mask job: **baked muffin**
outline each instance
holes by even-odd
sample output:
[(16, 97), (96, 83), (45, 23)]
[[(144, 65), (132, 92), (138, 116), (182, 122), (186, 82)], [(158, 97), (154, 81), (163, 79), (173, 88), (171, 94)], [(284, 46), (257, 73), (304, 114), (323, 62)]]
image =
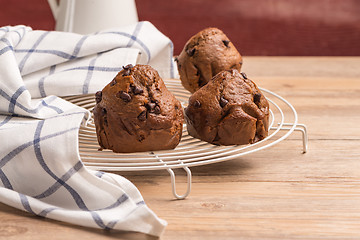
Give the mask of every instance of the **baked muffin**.
[(96, 104), (93, 111), (97, 137), (100, 146), (104, 149), (110, 149), (115, 152), (122, 153), (171, 149), (175, 148), (180, 141), (182, 133), (183, 118), (183, 110), (180, 103), (166, 87), (163, 81), (156, 70), (147, 65), (126, 65), (117, 75), (103, 90), (96, 93)]
[(225, 34), (220, 30), (216, 28), (207, 28), (193, 36), (189, 39), (181, 53), (176, 59), (179, 73), (182, 84), (186, 89), (192, 93), (209, 82), (212, 77), (223, 70), (234, 69), (241, 70), (242, 62), (242, 57), (235, 47)]
[(265, 138), (268, 134), (269, 108), (268, 102), (254, 82), (247, 78), (245, 74), (235, 69), (230, 70), (225, 70), (219, 73), (206, 85), (197, 91), (190, 97), (188, 106), (185, 110), (185, 118), (189, 134), (194, 137), (213, 144), (220, 145), (236, 145), (253, 143)]

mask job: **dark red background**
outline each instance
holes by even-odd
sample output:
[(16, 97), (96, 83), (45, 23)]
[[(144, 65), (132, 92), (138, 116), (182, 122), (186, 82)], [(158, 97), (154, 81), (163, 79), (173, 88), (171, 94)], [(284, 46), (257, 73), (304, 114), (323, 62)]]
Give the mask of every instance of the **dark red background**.
[[(151, 21), (154, 25), (174, 42), (176, 55), (180, 52), (188, 38), (204, 28), (211, 26), (221, 28), (233, 42), (242, 55), (327, 56), (360, 56), (360, 0), (354, 0), (136, 0), (139, 19)], [(0, 0), (0, 26), (22, 24), (30, 26), (34, 29), (53, 30), (55, 25), (50, 9), (46, 0)]]

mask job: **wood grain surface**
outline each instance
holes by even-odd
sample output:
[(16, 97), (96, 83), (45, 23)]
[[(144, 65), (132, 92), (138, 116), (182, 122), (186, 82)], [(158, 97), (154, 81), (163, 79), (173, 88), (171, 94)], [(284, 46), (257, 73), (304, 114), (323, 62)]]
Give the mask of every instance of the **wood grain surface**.
[[(309, 149), (306, 154), (302, 154), (301, 133), (295, 132), (286, 140), (268, 149), (230, 161), (209, 165), (191, 168), (193, 176), (192, 191), (189, 197), (184, 200), (174, 200), (171, 193), (170, 177), (166, 171), (126, 172), (121, 173), (138, 187), (149, 207), (160, 217), (168, 221), (168, 226), (160, 239), (340, 239), (360, 239), (360, 67), (360, 57), (244, 57), (244, 71), (260, 86), (276, 92), (293, 104), (299, 115), (299, 121), (308, 127)], [(137, 233), (95, 230), (41, 218), (0, 204), (0, 239), (158, 239), (151, 236)], [(183, 169), (176, 170), (178, 192), (185, 191), (186, 179)]]

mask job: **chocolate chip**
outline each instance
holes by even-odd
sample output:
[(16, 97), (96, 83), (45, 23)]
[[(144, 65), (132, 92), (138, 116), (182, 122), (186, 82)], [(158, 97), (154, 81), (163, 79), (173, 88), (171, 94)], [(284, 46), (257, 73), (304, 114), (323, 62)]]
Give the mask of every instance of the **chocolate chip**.
[(241, 75), (242, 75), (244, 79), (248, 79), (246, 73), (242, 72), (241, 71)]
[(145, 106), (150, 113), (160, 114), (161, 111), (160, 106), (157, 105), (158, 101), (156, 100), (155, 99), (156, 103), (152, 102), (148, 102)]
[(261, 94), (260, 93), (256, 93), (253, 97), (254, 104), (255, 103), (259, 103), (261, 98)]
[(102, 108), (101, 114), (104, 115), (108, 114), (107, 113), (107, 110), (104, 108)]
[(174, 59), (174, 61), (178, 63), (179, 61), (177, 55)]
[(159, 106), (157, 104), (154, 108), (154, 113), (156, 114), (160, 114), (161, 110)]
[(131, 64), (127, 64), (129, 65), (123, 66), (123, 69), (129, 69), (133, 68), (133, 65)]
[(123, 101), (128, 102), (131, 100), (131, 96), (126, 92), (125, 91), (121, 91), (116, 94), (117, 97), (122, 99)]
[(145, 139), (145, 136), (144, 135), (140, 135), (138, 138), (138, 141), (141, 142)]
[(196, 108), (200, 108), (201, 106), (201, 105), (200, 101), (196, 100), (195, 99), (194, 106)]
[(186, 50), (186, 52), (191, 58), (195, 53), (196, 49), (194, 48)]
[(230, 41), (228, 40), (222, 40), (223, 44), (228, 48), (231, 47), (229, 45)]
[(222, 108), (226, 106), (228, 104), (228, 100), (227, 100), (222, 96), (221, 96), (219, 101), (220, 105)]
[(136, 95), (141, 94), (144, 92), (143, 89), (140, 88), (136, 86), (132, 85), (131, 88), (132, 92)]
[(154, 112), (154, 107), (155, 109), (156, 104), (151, 102), (148, 102), (145, 106), (149, 112)]
[(110, 86), (113, 86), (117, 83), (115, 78), (110, 82)]
[(133, 65), (131, 64), (127, 64), (129, 65), (123, 66), (123, 71), (122, 76), (129, 76), (131, 73), (131, 68), (133, 68)]
[(101, 102), (102, 98), (102, 91), (98, 91), (95, 93), (95, 97), (96, 103), (97, 103)]
[(144, 111), (143, 111), (139, 114), (137, 118), (141, 121), (145, 121), (147, 117), (147, 113), (145, 109)]

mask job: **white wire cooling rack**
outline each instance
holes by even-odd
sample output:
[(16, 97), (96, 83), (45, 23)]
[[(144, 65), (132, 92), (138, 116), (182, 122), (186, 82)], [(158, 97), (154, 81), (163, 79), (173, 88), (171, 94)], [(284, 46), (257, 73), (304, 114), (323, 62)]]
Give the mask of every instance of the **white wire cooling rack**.
[[(191, 190), (191, 172), (189, 168), (191, 167), (220, 162), (238, 158), (244, 155), (263, 150), (276, 144), (287, 138), (293, 131), (299, 131), (302, 133), (303, 153), (307, 151), (308, 142), (306, 126), (298, 123), (298, 116), (296, 110), (287, 100), (275, 93), (265, 89), (260, 88), (270, 103), (270, 114), (269, 135), (264, 139), (253, 144), (228, 146), (219, 146), (213, 145), (192, 137), (187, 132), (185, 125), (184, 128), (182, 138), (178, 146), (172, 150), (124, 154), (114, 153), (110, 150), (105, 150), (99, 151), (100, 146), (98, 144), (94, 123), (92, 118), (88, 121), (86, 125), (80, 127), (79, 136), (79, 151), (81, 159), (87, 167), (95, 170), (112, 171), (132, 171), (155, 170), (167, 170), (171, 178), (172, 192), (175, 198), (179, 199), (183, 199), (187, 197)], [(182, 86), (179, 80), (166, 80), (165, 83), (167, 87), (182, 103), (184, 107), (186, 106), (190, 95)], [(85, 95), (66, 97), (65, 99), (75, 104), (85, 108), (91, 111), (95, 104), (94, 94)], [(172, 169), (182, 168), (186, 171), (187, 177), (187, 187), (186, 191), (183, 195), (179, 195), (176, 190), (176, 186), (175, 175)]]

